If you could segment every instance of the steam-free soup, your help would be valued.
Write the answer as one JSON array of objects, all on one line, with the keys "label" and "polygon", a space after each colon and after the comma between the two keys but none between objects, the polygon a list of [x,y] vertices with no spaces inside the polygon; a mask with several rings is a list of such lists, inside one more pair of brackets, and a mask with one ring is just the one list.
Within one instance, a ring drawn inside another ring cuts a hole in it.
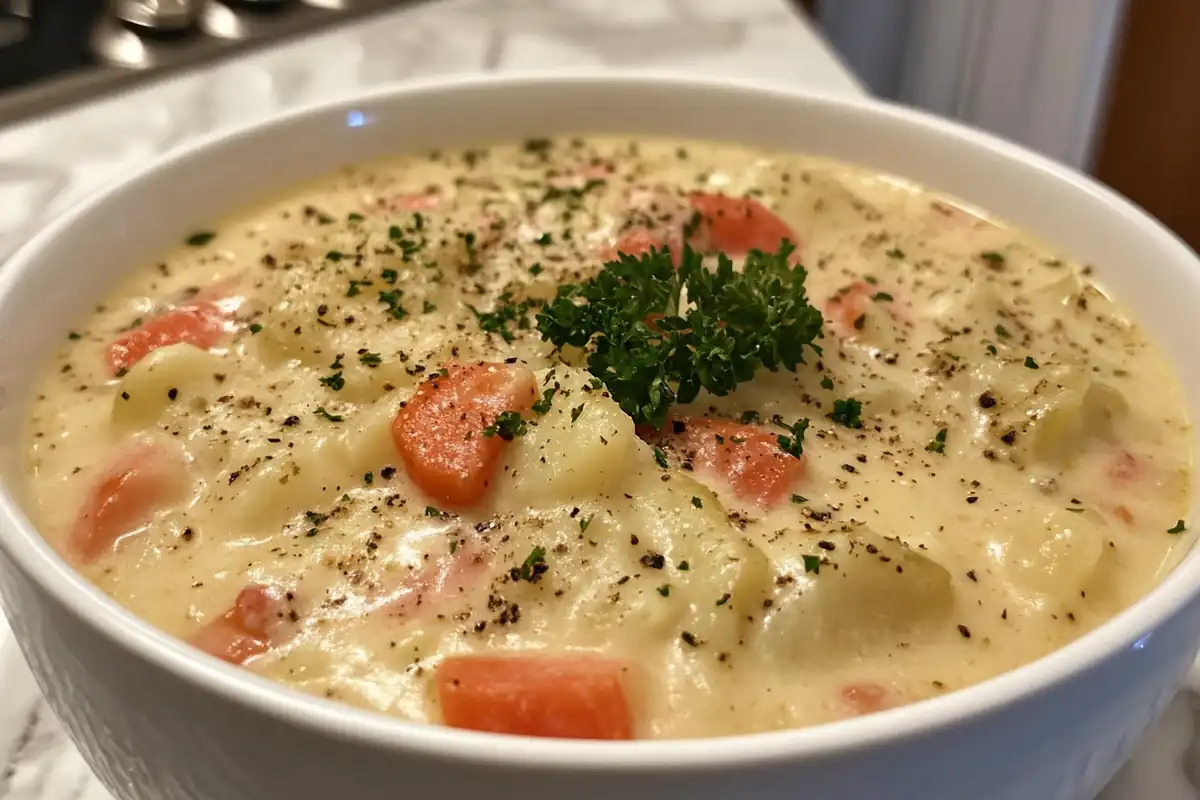
[{"label": "steam-free soup", "polygon": [[1064,645],[1134,601],[1157,582],[1185,548],[1191,438],[1181,394],[1163,356],[1085,267],[1011,227],[904,181],[846,164],[725,144],[620,138],[563,138],[416,155],[352,168],[196,232],[160,260],[139,269],[70,333],[42,380],[31,412],[29,454],[32,515],[49,540],[96,584],[139,617],[215,656],[306,692],[409,719],[511,733],[590,738],[710,736],[809,725],[911,703],[981,681]]}]

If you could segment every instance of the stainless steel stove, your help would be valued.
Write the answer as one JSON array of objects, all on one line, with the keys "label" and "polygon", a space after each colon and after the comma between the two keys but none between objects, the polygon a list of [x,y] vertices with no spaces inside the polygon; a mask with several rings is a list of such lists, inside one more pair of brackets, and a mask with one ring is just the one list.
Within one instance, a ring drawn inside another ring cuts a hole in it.
[{"label": "stainless steel stove", "polygon": [[0,0],[0,124],[35,115],[183,67],[214,59],[247,48],[317,30],[365,15],[412,4],[413,0]]}]

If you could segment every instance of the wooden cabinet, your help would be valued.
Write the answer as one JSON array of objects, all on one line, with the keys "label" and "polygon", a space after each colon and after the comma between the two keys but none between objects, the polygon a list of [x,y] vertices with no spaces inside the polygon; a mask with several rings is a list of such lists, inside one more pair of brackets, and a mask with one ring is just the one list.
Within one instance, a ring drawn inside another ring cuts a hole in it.
[{"label": "wooden cabinet", "polygon": [[1095,175],[1134,200],[1171,227],[1194,248],[1200,249],[1200,180],[1200,3],[1195,0],[1129,0],[1125,26],[1109,88],[1109,103],[1099,135],[1094,164]]}]

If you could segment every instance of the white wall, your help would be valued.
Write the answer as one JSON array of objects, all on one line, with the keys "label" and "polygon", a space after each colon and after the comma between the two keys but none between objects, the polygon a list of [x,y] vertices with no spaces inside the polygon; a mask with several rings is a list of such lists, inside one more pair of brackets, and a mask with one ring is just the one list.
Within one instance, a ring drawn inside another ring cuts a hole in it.
[{"label": "white wall", "polygon": [[1125,0],[825,0],[820,20],[830,40],[875,93],[970,122],[1025,144],[1079,168],[1089,168],[1097,125],[1107,97],[1105,92],[1114,46],[1118,42]]}]

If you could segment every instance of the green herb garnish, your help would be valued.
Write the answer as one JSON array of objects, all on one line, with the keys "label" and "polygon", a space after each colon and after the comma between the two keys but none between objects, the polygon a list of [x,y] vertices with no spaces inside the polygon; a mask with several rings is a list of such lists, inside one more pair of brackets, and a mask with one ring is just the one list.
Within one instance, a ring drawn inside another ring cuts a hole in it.
[{"label": "green herb garnish", "polygon": [[664,451],[660,447],[656,446],[653,449],[654,458],[660,468],[665,469],[669,469],[669,462]]},{"label": "green herb garnish", "polygon": [[402,294],[398,289],[385,292],[379,292],[379,302],[387,304],[389,313],[396,319],[402,319],[409,313],[400,305]]},{"label": "green herb garnish", "polygon": [[790,425],[784,424],[781,418],[775,417],[775,424],[787,430],[790,434],[777,436],[777,443],[783,452],[797,458],[801,457],[803,453],[803,440],[809,423],[808,419],[800,419]]},{"label": "green herb garnish", "polygon": [[260,333],[263,329],[262,325],[258,323],[251,323],[248,327],[251,334],[256,334]]},{"label": "green herb garnish", "polygon": [[510,292],[505,292],[498,296],[493,310],[489,312],[481,312],[471,305],[467,306],[475,315],[481,331],[498,334],[507,342],[511,342],[516,338],[509,328],[513,323],[519,331],[532,328],[527,314],[531,309],[541,306],[543,301],[533,298],[528,298],[514,303]]},{"label": "green herb garnish", "polygon": [[549,569],[545,559],[545,548],[536,545],[526,558],[518,570],[513,570],[516,574],[516,579],[532,582],[536,582],[541,575]]},{"label": "green herb garnish", "polygon": [[544,415],[550,411],[553,397],[558,389],[552,387],[543,390],[541,399],[532,404],[531,409],[537,415]]},{"label": "green herb garnish", "polygon": [[1166,531],[1171,534],[1178,534],[1186,531],[1187,529],[1184,520],[1181,519],[1177,521],[1176,525]]},{"label": "green herb garnish", "polygon": [[499,436],[503,441],[511,441],[517,436],[525,435],[528,428],[526,421],[522,418],[519,412],[511,411],[504,411],[499,414],[494,423],[486,427],[482,432],[485,437]]},{"label": "green herb garnish", "polygon": [[804,568],[806,573],[819,574],[819,570],[821,565],[822,560],[820,556],[805,554],[803,557]]},{"label": "green herb garnish", "polygon": [[860,401],[853,399],[835,399],[833,410],[828,416],[834,422],[848,428],[857,429],[864,427],[861,418],[862,405]]},{"label": "green herb garnish", "polygon": [[945,451],[945,446],[948,430],[944,428],[938,430],[933,439],[927,444],[925,450],[943,455]]},{"label": "green herb garnish", "polygon": [[1032,357],[1027,355],[1025,358],[1023,363],[1026,368],[1033,369],[1040,369],[1039,365]]},{"label": "green herb garnish", "polygon": [[[720,253],[715,272],[702,265],[701,257],[686,246],[677,270],[667,249],[653,250],[639,256],[624,255],[607,263],[596,277],[584,283],[560,287],[555,299],[537,315],[537,327],[544,337],[558,347],[593,345],[587,361],[590,372],[604,382],[613,398],[637,422],[661,429],[672,404],[692,402],[702,389],[723,397],[739,384],[751,379],[758,368],[791,370],[804,361],[805,347],[819,353],[815,340],[821,335],[822,313],[809,304],[804,285],[806,270],[788,262],[795,246],[785,242],[775,254],[752,251],[747,255],[741,272],[734,272],[732,260]],[[686,288],[689,308],[681,314],[679,304],[682,289]]]},{"label": "green herb garnish", "polygon": [[185,241],[188,246],[195,247],[200,247],[209,243],[217,236],[216,232],[210,231],[199,231],[187,237]]},{"label": "green herb garnish", "polygon": [[317,407],[314,413],[323,417],[331,422],[340,422],[344,421],[344,416],[331,413],[323,407]]},{"label": "green herb garnish", "polygon": [[379,366],[383,362],[379,353],[366,352],[359,355],[360,362],[365,365],[372,368]]}]

